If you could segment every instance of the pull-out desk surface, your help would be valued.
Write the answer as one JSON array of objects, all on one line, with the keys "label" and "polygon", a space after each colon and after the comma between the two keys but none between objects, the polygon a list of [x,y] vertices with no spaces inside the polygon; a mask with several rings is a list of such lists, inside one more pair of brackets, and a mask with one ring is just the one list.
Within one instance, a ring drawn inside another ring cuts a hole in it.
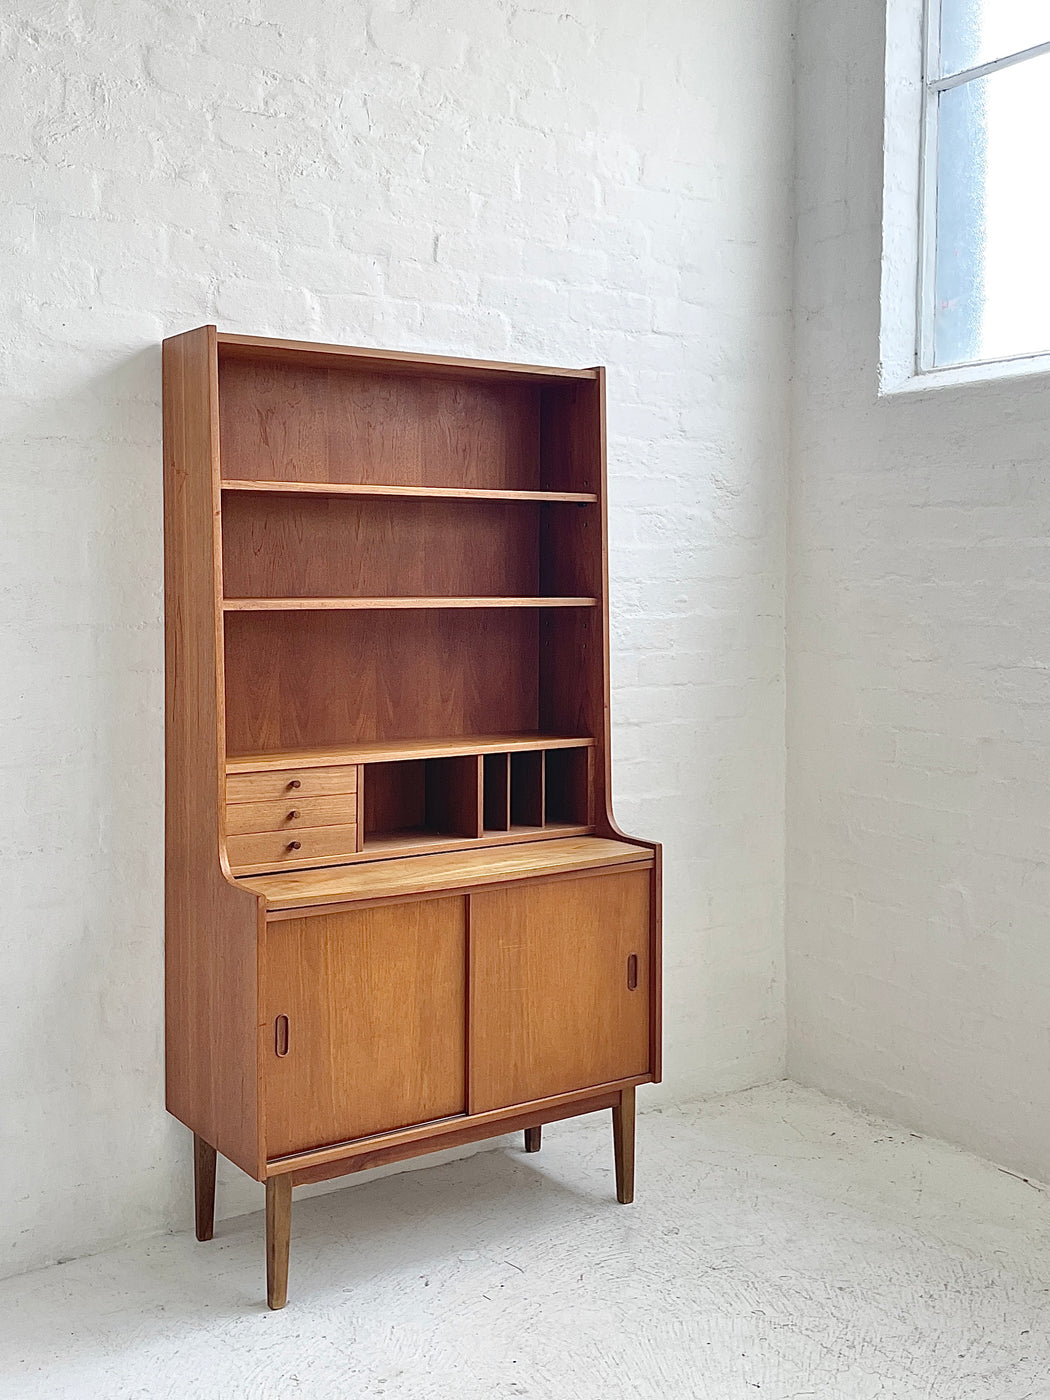
[{"label": "pull-out desk surface", "polygon": [[268,916],[282,918],[313,907],[391,901],[421,894],[458,891],[480,886],[621,866],[652,866],[653,849],[624,841],[592,837],[577,837],[441,854],[413,856],[304,871],[284,872],[240,878],[236,883],[266,898]]}]

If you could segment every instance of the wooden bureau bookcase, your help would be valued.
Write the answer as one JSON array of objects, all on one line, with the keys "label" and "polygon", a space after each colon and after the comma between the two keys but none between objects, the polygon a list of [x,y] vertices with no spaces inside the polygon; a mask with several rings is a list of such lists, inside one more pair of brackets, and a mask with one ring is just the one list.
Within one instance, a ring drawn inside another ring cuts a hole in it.
[{"label": "wooden bureau bookcase", "polygon": [[193,1133],[197,1236],[212,1237],[216,1152],[265,1184],[268,1302],[285,1304],[292,1187],[520,1129],[528,1152],[539,1148],[542,1123],[611,1108],[618,1200],[632,1200],[635,1086],[660,1078],[660,847],[622,835],[610,814],[604,373],[441,358],[222,334],[209,325],[166,340],[163,347],[166,638],[166,1104]]}]

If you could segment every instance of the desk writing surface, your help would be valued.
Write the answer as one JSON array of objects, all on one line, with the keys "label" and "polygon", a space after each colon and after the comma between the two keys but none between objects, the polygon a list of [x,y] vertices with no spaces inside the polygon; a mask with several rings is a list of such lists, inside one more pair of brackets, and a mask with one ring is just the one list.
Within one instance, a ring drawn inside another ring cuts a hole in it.
[{"label": "desk writing surface", "polygon": [[623,841],[592,837],[577,837],[450,853],[406,857],[313,870],[249,876],[236,883],[266,898],[268,908],[275,910],[455,889],[599,867],[652,861],[651,849]]}]

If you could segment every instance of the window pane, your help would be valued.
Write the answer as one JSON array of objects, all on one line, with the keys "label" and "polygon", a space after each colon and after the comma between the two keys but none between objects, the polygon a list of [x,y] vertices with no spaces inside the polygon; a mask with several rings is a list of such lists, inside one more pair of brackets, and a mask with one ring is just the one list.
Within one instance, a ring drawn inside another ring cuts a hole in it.
[{"label": "window pane", "polygon": [[1043,55],[939,95],[934,331],[936,365],[1002,358],[1050,350],[1050,184],[1045,175],[1043,157],[1050,128],[1050,55]]},{"label": "window pane", "polygon": [[1000,58],[1050,40],[1050,0],[941,0],[941,76]]}]

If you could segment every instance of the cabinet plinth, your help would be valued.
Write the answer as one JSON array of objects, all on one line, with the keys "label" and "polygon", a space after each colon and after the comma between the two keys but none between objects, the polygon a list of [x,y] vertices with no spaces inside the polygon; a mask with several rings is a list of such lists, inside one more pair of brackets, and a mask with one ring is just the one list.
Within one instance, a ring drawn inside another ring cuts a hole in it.
[{"label": "cabinet plinth", "polygon": [[193,1131],[197,1236],[210,1239],[217,1152],[266,1185],[267,1293],[271,1308],[286,1303],[292,1187],[519,1130],[528,1152],[539,1150],[541,1125],[602,1108],[614,1112],[618,1199],[632,1198],[634,1088],[660,1078],[660,847],[621,834],[610,809],[604,371],[556,369],[225,335],[209,325],[163,343],[166,649],[166,1021],[168,1109]]}]

